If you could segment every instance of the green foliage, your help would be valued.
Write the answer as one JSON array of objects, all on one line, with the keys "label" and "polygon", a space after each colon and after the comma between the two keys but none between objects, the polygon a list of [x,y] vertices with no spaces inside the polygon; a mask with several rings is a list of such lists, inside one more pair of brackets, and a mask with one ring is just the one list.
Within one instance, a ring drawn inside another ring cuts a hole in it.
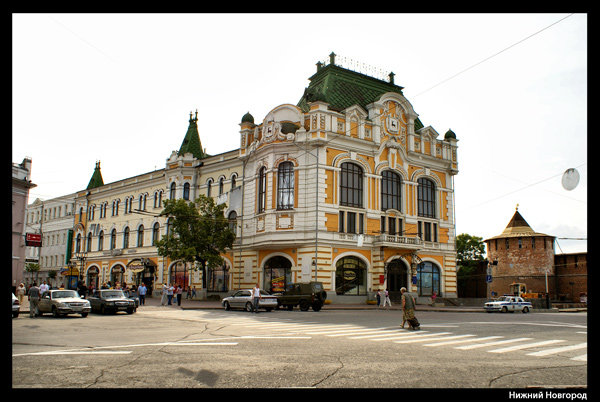
[{"label": "green foliage", "polygon": [[463,275],[471,273],[476,268],[479,263],[485,259],[485,245],[482,238],[463,233],[457,236],[456,240],[457,258],[457,264],[459,267],[458,275]]},{"label": "green foliage", "polygon": [[159,255],[169,257],[172,261],[181,260],[188,262],[200,262],[203,270],[207,267],[214,267],[219,266],[224,262],[220,254],[231,247],[235,238],[235,234],[229,227],[229,221],[224,217],[225,204],[216,205],[211,197],[201,196],[194,201],[188,201],[181,199],[164,201],[164,208],[160,215],[169,217],[169,232],[156,243]]}]

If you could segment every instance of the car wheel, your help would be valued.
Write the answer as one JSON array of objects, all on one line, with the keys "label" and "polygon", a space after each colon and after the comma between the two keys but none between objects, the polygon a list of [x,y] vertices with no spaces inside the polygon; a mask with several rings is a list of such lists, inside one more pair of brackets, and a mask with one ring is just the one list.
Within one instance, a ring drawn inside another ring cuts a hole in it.
[{"label": "car wheel", "polygon": [[230,306],[229,302],[225,301],[224,304],[224,309],[228,311],[231,310],[231,306]]},{"label": "car wheel", "polygon": [[19,316],[19,312],[17,311],[15,312],[13,312],[12,315],[13,318],[17,318]]},{"label": "car wheel", "polygon": [[104,305],[102,305],[100,309],[100,313],[104,315],[106,314],[106,309]]},{"label": "car wheel", "polygon": [[251,302],[247,302],[245,306],[245,310],[248,312],[252,312],[253,311],[253,307]]},{"label": "car wheel", "polygon": [[508,311],[507,307],[505,306],[503,306],[501,310],[503,313],[507,313]]},{"label": "car wheel", "polygon": [[316,303],[312,305],[312,307],[313,311],[317,312],[318,310],[319,312],[322,307],[322,305],[318,303]]},{"label": "car wheel", "polygon": [[527,313],[529,312],[529,308],[528,307],[524,307],[522,311],[523,313]]},{"label": "car wheel", "polygon": [[52,308],[52,313],[53,317],[58,318],[56,317],[60,317],[60,314],[59,314],[57,309],[54,305]]},{"label": "car wheel", "polygon": [[286,306],[288,311],[292,311],[294,307],[294,305],[288,305]]},{"label": "car wheel", "polygon": [[134,308],[130,308],[128,309],[127,310],[127,314],[132,314],[136,311],[135,310]]},{"label": "car wheel", "polygon": [[84,318],[88,316],[88,313],[86,312],[82,312],[81,314],[82,318]]},{"label": "car wheel", "polygon": [[266,308],[266,311],[269,312],[273,310],[273,308]]},{"label": "car wheel", "polygon": [[306,301],[301,301],[300,304],[300,310],[303,311],[308,311],[310,307],[309,303]]}]

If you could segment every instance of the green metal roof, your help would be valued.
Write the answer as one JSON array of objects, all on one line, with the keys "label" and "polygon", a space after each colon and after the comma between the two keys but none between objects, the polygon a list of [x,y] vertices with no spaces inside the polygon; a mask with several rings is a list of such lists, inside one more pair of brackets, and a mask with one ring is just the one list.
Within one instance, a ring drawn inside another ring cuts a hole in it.
[{"label": "green metal roof", "polygon": [[182,155],[186,153],[192,153],[196,159],[202,159],[208,156],[204,151],[202,147],[199,135],[197,123],[197,111],[195,118],[192,117],[192,113],[190,111],[190,117],[188,129],[185,136],[178,153],[178,155]]},{"label": "green metal roof", "polygon": [[[319,65],[317,73],[309,78],[310,82],[303,94],[297,105],[304,112],[309,111],[309,102],[320,101],[328,103],[331,110],[341,111],[353,105],[358,105],[367,110],[367,105],[376,101],[385,93],[390,92],[395,92],[403,95],[402,91],[403,87],[350,70],[341,67],[332,63],[323,67]],[[415,131],[424,126],[418,118],[415,121]]]},{"label": "green metal roof", "polygon": [[92,176],[86,189],[91,189],[102,186],[104,185],[103,180],[100,169],[100,161],[99,161],[97,162],[96,163],[95,168]]}]

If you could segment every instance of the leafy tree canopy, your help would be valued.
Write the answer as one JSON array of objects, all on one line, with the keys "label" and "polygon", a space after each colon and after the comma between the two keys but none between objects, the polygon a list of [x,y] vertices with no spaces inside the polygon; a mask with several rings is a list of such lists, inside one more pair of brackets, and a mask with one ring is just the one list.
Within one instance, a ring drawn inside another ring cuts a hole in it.
[{"label": "leafy tree canopy", "polygon": [[459,267],[459,273],[464,274],[469,273],[474,270],[481,261],[485,260],[485,245],[482,238],[463,233],[457,236],[456,240],[457,258],[457,264]]},{"label": "leafy tree canopy", "polygon": [[181,199],[164,201],[164,208],[160,215],[168,217],[169,231],[156,244],[159,255],[169,257],[172,261],[181,260],[188,262],[193,262],[197,261],[201,263],[203,272],[207,266],[213,267],[219,266],[224,262],[220,254],[232,246],[236,233],[230,229],[228,220],[224,217],[225,204],[216,205],[213,198],[202,195],[194,201],[188,201]]}]

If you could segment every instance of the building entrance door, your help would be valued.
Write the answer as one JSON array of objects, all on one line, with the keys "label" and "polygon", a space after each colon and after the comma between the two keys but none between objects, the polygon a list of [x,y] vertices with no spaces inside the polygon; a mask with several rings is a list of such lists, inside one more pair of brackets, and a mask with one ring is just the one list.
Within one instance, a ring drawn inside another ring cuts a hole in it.
[{"label": "building entrance door", "polygon": [[387,288],[391,300],[398,302],[401,300],[401,294],[400,289],[404,287],[408,288],[408,269],[406,265],[403,261],[399,259],[395,259],[388,264],[387,271]]}]

